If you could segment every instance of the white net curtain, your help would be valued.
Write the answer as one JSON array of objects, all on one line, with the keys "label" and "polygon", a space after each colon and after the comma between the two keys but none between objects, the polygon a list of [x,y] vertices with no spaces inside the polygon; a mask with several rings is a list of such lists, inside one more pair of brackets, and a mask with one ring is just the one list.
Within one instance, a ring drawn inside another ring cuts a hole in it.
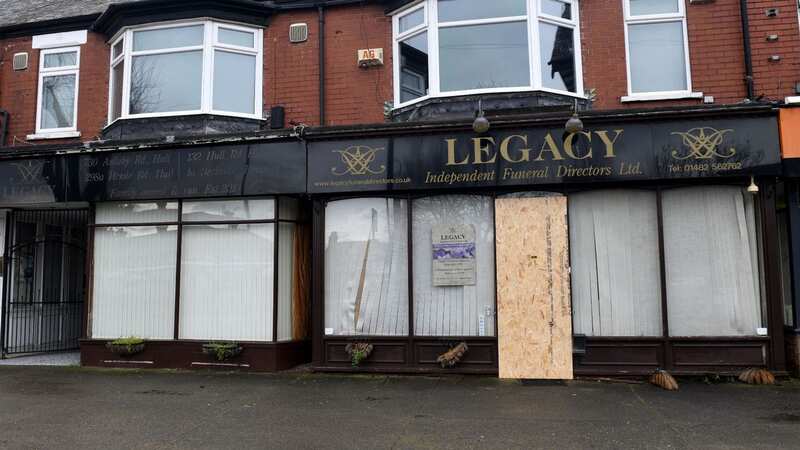
[{"label": "white net curtain", "polygon": [[408,267],[407,234],[408,209],[406,200],[389,198],[363,198],[337,201],[328,204],[326,210],[325,239],[325,322],[326,334],[341,335],[368,335],[403,336],[408,334]]},{"label": "white net curtain", "polygon": [[591,336],[662,336],[657,204],[656,193],[651,191],[619,190],[615,191],[593,191],[571,195],[569,199],[569,214],[572,278],[572,296],[575,333]]},{"label": "white net curtain", "polygon": [[[494,336],[495,269],[494,265],[494,216],[493,201],[491,197],[472,195],[451,195],[425,198],[414,200],[412,229],[414,257],[413,272],[415,335],[422,336]],[[476,234],[476,284],[463,286],[434,286],[432,282],[432,226],[440,224],[453,224],[472,225]]]},{"label": "white net curtain", "polygon": [[678,189],[663,192],[665,254],[669,328],[671,336],[754,336],[762,323],[760,295],[759,259],[754,198],[739,187],[710,186]]},{"label": "white net curtain", "polygon": [[[94,242],[94,266],[91,322],[92,338],[109,339],[132,336],[148,339],[173,339],[175,335],[176,280],[180,279],[180,297],[178,338],[189,340],[218,340],[268,342],[273,340],[276,250],[278,266],[278,296],[277,339],[286,341],[305,338],[305,283],[297,277],[306,269],[299,264],[308,262],[297,256],[304,252],[299,225],[293,222],[275,222],[276,200],[269,198],[197,201],[171,202],[111,203],[97,204]],[[281,216],[291,220],[298,218],[298,202],[281,199]],[[182,249],[178,253],[178,234],[180,228]]]},{"label": "white net curtain", "polygon": [[[703,186],[671,189],[662,192],[663,232],[669,335],[677,337],[728,336],[756,336],[763,322],[760,286],[760,267],[757,224],[754,197],[735,186]],[[603,190],[573,194],[569,198],[570,241],[571,249],[573,317],[575,332],[592,336],[659,336],[663,335],[661,304],[661,269],[659,261],[657,194],[653,191],[621,190]]]}]

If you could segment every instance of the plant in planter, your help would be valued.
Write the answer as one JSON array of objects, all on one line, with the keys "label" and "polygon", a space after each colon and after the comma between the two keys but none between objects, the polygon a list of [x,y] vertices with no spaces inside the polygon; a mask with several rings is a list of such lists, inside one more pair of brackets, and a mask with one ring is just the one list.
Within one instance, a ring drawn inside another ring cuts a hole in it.
[{"label": "plant in planter", "polygon": [[238,344],[234,342],[211,342],[209,343],[203,344],[203,353],[212,357],[218,361],[225,361],[239,355],[242,351],[242,347]]},{"label": "plant in planter", "polygon": [[109,342],[105,345],[111,352],[119,356],[131,356],[142,352],[145,348],[145,342],[143,339],[135,337],[129,337],[125,338],[120,338]]},{"label": "plant in planter", "polygon": [[345,351],[347,352],[351,359],[352,366],[355,367],[359,365],[363,361],[367,359],[371,354],[373,349],[373,345],[368,343],[350,343],[345,347]]}]

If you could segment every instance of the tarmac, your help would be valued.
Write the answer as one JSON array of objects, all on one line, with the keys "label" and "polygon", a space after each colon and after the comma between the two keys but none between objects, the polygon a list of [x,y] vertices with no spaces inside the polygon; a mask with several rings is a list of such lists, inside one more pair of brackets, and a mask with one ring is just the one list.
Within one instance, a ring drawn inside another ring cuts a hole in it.
[{"label": "tarmac", "polygon": [[444,376],[383,376],[318,374],[300,371],[280,374],[88,369],[75,367],[41,367],[1,366],[0,371],[0,449],[456,449],[587,449],[591,448],[672,449],[779,449],[800,448],[800,381],[782,380],[777,387],[681,380],[681,390],[672,393],[647,384],[575,381],[564,384],[529,384],[486,377]]}]

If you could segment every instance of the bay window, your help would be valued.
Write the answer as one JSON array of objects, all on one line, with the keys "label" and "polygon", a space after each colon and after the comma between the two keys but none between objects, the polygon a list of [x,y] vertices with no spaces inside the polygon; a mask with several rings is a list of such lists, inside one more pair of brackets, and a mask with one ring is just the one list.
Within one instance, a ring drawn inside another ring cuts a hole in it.
[{"label": "bay window", "polygon": [[122,118],[150,117],[206,113],[255,118],[261,118],[261,103],[262,30],[213,21],[202,21],[152,26],[125,30],[112,42],[110,84],[109,122]]},{"label": "bay window", "polygon": [[430,97],[479,93],[543,90],[572,95],[582,95],[582,79],[580,69],[580,51],[578,25],[578,5],[576,0],[510,0],[499,2],[489,2],[481,0],[425,0],[393,15],[394,54],[398,55],[394,69],[395,83],[395,105],[402,106]]},{"label": "bay window", "polygon": [[628,79],[628,94],[622,101],[665,99],[671,98],[702,97],[702,94],[692,92],[686,17],[684,0],[623,0],[624,5],[626,46]]},{"label": "bay window", "polygon": [[307,271],[305,227],[300,221],[298,201],[286,198],[118,203],[99,203],[96,209],[91,329],[93,339],[105,339],[132,336],[148,339],[215,340],[262,342],[300,340],[307,337]]},{"label": "bay window", "polygon": [[77,129],[78,86],[80,62],[80,47],[67,47],[41,50],[39,67],[38,96],[36,131],[37,135],[45,135],[62,134],[57,137],[71,137]]}]

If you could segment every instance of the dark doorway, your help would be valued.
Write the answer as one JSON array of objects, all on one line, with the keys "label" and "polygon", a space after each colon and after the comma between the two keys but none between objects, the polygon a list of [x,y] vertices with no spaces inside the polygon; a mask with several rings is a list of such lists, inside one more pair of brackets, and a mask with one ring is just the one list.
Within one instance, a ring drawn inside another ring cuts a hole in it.
[{"label": "dark doorway", "polygon": [[85,295],[84,281],[86,254],[88,210],[52,210],[38,211],[16,210],[8,213],[6,221],[6,243],[4,261],[2,324],[2,355],[49,352],[77,349],[81,332],[82,314]]}]

